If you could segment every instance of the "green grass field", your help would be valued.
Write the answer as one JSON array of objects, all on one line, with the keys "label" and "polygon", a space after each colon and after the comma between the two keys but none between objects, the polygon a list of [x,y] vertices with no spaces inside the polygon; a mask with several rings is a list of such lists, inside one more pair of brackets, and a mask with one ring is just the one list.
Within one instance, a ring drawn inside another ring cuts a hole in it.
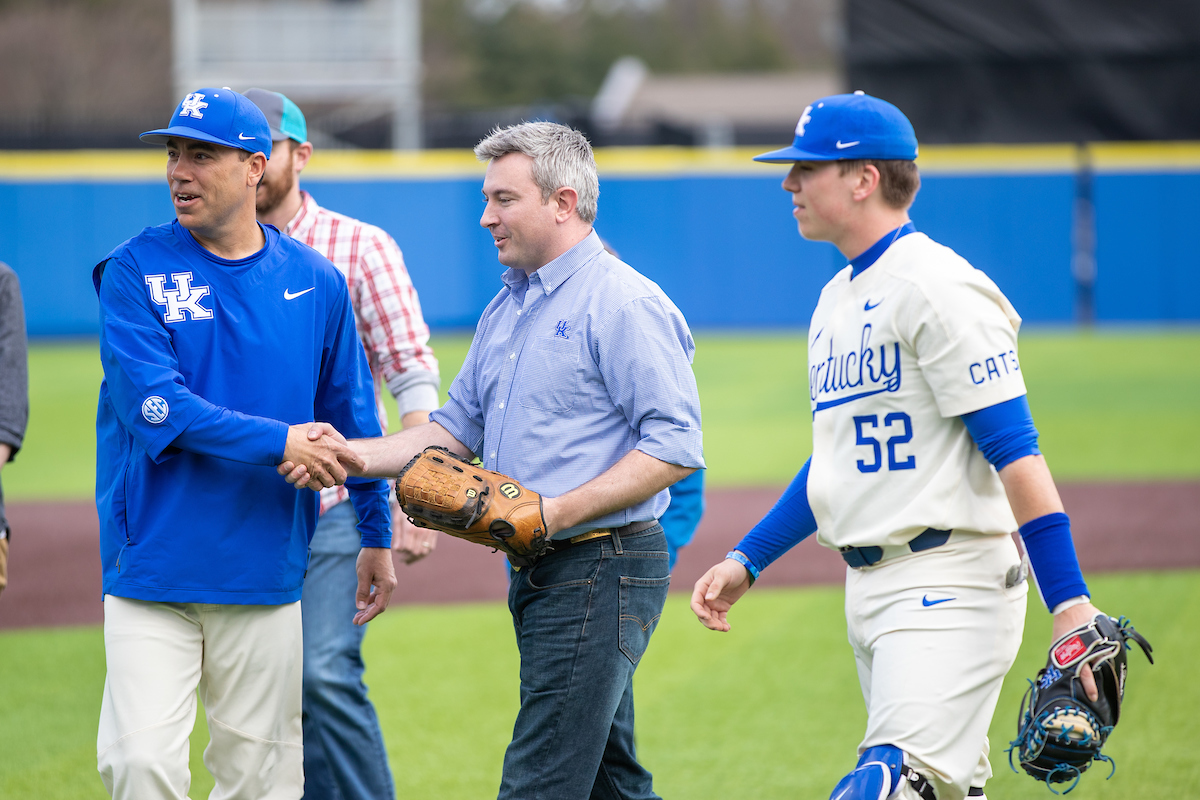
[{"label": "green grass field", "polygon": [[[664,798],[822,798],[851,766],[865,719],[842,617],[842,591],[834,587],[753,592],[734,612],[732,634],[714,635],[695,622],[683,594],[673,594],[637,679],[639,747]],[[498,604],[395,608],[373,624],[366,643],[367,679],[381,716],[400,797],[445,799],[493,797],[517,705],[517,658],[507,609]],[[1031,332],[1022,336],[1022,363],[1043,448],[1059,480],[1200,480],[1200,330]],[[1200,570],[1178,572],[1088,576],[1098,606],[1128,615],[1151,640],[1160,664],[1149,668],[1139,653],[1132,653],[1128,705],[1107,752],[1117,759],[1117,775],[1106,783],[1102,766],[1086,776],[1076,798],[1194,797],[1200,774],[1193,743],[1200,741],[1200,693],[1189,665],[1200,659],[1200,648],[1188,622],[1200,615]],[[94,741],[104,672],[102,637],[98,628],[0,632],[0,797],[104,798],[95,767]],[[810,452],[803,339],[795,335],[708,335],[699,335],[695,369],[701,391],[710,486],[782,485]],[[32,417],[24,450],[2,475],[9,500],[89,498],[93,474],[95,397],[101,376],[94,343],[33,347],[31,354]],[[1007,769],[1002,749],[1012,736],[1024,681],[1042,664],[1049,633],[1049,615],[1032,599],[1023,650],[1004,690],[992,731],[995,776],[988,786],[991,798],[1048,798],[1046,788]],[[434,340],[448,386],[470,340],[458,335]],[[193,738],[193,797],[205,797],[212,783],[199,758],[207,736],[202,717]],[[679,589],[694,576],[678,576]]]},{"label": "green grass field", "polygon": [[[1078,332],[1031,331],[1021,336],[1021,358],[1042,447],[1058,479],[1069,481],[1094,480],[1200,478],[1200,329]],[[698,334],[695,370],[701,394],[709,486],[786,485],[807,456],[811,448],[803,335]],[[21,456],[3,472],[5,494],[12,500],[91,497],[94,468],[94,427],[96,396],[102,375],[94,342],[67,345],[34,345],[30,358],[32,416]],[[433,343],[442,365],[443,395],[466,353],[468,336],[436,336]]]},{"label": "green grass field", "polygon": [[[663,798],[823,798],[852,764],[865,719],[842,617],[842,592],[837,587],[754,591],[734,610],[731,634],[705,631],[693,618],[683,594],[673,594],[636,679],[639,748]],[[400,798],[464,799],[494,797],[517,703],[517,656],[506,609],[498,604],[396,608],[374,622],[366,640],[367,679],[381,718]],[[1117,760],[1117,773],[1109,782],[1103,764],[1087,774],[1075,798],[1193,798],[1200,776],[1194,745],[1200,738],[1200,693],[1191,668],[1200,652],[1188,621],[1200,617],[1200,571],[1093,576],[1089,582],[1100,607],[1122,609],[1152,641],[1158,665],[1148,666],[1139,651],[1132,652],[1125,710],[1106,751]],[[0,797],[78,800],[106,797],[95,768],[95,732],[104,673],[101,631],[91,628],[0,633],[5,700],[0,704]],[[991,733],[995,776],[987,787],[991,798],[1011,800],[1050,798],[1044,786],[1009,770],[1002,750],[1014,734],[1017,709],[1026,681],[1044,661],[1050,620],[1036,600],[1031,600],[1025,644],[1003,692]],[[212,784],[198,757],[206,736],[202,720],[193,739],[193,798],[205,797]]]}]

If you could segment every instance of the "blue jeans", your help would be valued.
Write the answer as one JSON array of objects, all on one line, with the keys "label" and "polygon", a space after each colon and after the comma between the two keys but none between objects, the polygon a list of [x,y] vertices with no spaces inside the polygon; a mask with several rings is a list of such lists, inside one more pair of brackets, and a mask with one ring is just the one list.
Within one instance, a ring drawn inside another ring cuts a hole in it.
[{"label": "blue jeans", "polygon": [[303,623],[303,686],[304,796],[308,800],[392,800],[396,794],[378,719],[362,679],[364,667],[360,648],[367,628],[353,625],[357,579],[355,565],[360,543],[352,502],[344,501],[320,518],[313,540],[301,604]]},{"label": "blue jeans", "polygon": [[600,538],[547,556],[533,567],[513,573],[508,596],[520,655],[521,705],[505,757],[499,800],[655,800],[651,774],[636,761],[632,677],[660,617],[670,582],[665,538],[660,525],[620,539]]}]

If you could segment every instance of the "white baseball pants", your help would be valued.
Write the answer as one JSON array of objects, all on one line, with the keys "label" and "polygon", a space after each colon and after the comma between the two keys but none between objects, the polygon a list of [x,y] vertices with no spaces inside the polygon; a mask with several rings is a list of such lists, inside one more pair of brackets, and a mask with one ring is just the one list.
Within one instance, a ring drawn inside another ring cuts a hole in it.
[{"label": "white baseball pants", "polygon": [[1016,547],[1009,536],[972,536],[934,549],[887,560],[873,567],[848,570],[845,600],[849,639],[854,650],[861,688],[868,712],[868,725],[859,752],[873,746],[891,744],[906,752],[908,764],[932,781],[940,800],[961,800],[971,786],[982,786],[991,775],[987,736],[1003,680],[1015,660],[1022,638],[1026,606],[1027,580],[1006,588],[1010,569],[1021,562]]},{"label": "white baseball pants", "polygon": [[279,606],[183,604],[140,601],[108,595],[104,599],[107,672],[97,738],[97,765],[108,792],[118,800],[183,800],[190,790],[189,737],[194,727],[197,688],[205,706],[211,740],[204,752],[204,763],[216,781],[210,800],[289,800],[303,795],[303,743],[301,719],[302,643],[300,602]]}]

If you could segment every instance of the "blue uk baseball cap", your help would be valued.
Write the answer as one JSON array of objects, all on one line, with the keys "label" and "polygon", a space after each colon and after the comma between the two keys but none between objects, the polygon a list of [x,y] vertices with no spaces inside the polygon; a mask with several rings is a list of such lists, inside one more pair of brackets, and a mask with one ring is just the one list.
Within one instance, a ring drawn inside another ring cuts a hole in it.
[{"label": "blue uk baseball cap", "polygon": [[754,161],[770,163],[788,163],[798,161],[821,161],[867,159],[892,160],[916,160],[918,152],[918,144],[912,124],[897,107],[881,99],[857,91],[851,94],[839,94],[820,99],[805,108],[797,125],[792,146],[755,156]]},{"label": "blue uk baseball cap", "polygon": [[167,127],[142,133],[139,138],[148,144],[165,145],[169,137],[198,140],[254,153],[261,152],[269,159],[272,148],[272,135],[266,118],[261,110],[243,95],[226,88],[203,88],[186,95],[176,109]]}]

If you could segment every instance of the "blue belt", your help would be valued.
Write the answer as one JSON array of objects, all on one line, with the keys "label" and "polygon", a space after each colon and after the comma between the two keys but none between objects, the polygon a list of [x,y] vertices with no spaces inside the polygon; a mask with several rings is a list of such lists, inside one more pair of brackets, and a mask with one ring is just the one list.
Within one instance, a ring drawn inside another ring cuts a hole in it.
[{"label": "blue belt", "polygon": [[[847,564],[852,568],[861,568],[874,565],[882,559],[884,554],[883,548],[879,546],[873,546],[859,547],[848,546],[840,548],[840,553]],[[952,530],[941,530],[928,528],[909,542],[907,546],[910,551],[914,553],[936,548],[946,543],[950,537]]]}]

